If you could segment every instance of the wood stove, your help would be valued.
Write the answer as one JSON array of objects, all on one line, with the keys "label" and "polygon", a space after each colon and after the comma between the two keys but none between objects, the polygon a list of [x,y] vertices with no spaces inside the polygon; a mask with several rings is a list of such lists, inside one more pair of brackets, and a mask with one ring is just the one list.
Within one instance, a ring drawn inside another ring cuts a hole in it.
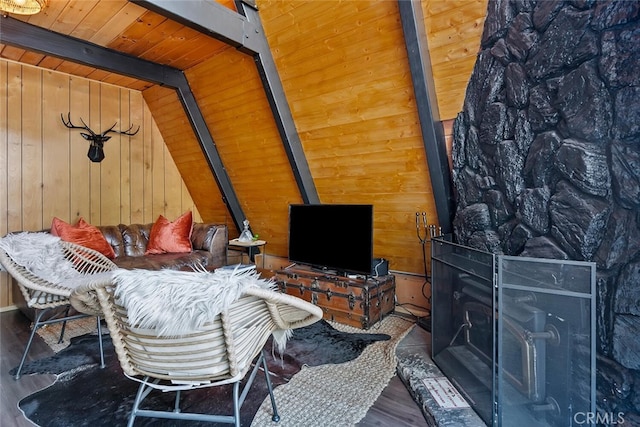
[{"label": "wood stove", "polygon": [[488,425],[573,426],[576,412],[595,412],[595,316],[595,265],[588,263],[495,255],[452,243],[447,236],[432,240],[432,348],[434,361],[456,386]]}]

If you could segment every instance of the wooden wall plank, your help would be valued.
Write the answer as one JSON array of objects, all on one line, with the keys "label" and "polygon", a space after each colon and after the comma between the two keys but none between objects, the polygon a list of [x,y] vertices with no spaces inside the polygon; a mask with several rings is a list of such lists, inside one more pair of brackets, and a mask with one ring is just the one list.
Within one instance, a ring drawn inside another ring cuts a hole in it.
[{"label": "wooden wall plank", "polygon": [[[43,159],[47,160],[42,162],[43,186],[43,201],[42,214],[46,221],[56,216],[64,220],[71,218],[69,201],[70,197],[70,154],[69,131],[61,123],[59,113],[70,111],[69,100],[69,79],[66,75],[50,71],[44,71],[42,103],[43,112],[42,121],[48,143],[43,144]],[[80,137],[76,132],[75,137]]]},{"label": "wooden wall plank", "polygon": [[[50,224],[43,223],[43,179],[42,175],[43,171],[42,165],[43,159],[43,116],[55,115],[55,110],[42,110],[43,102],[42,71],[32,67],[22,67],[22,79],[32,83],[22,87],[22,151],[23,169],[22,206],[23,216],[22,220],[23,228],[27,230],[34,230],[48,228]],[[64,91],[63,87],[57,93]]]},{"label": "wooden wall plank", "polygon": [[[120,148],[119,156],[120,164],[120,176],[119,180],[120,188],[119,198],[120,202],[120,209],[119,222],[126,224],[131,224],[131,166],[130,155],[131,137],[124,135],[120,135]],[[126,90],[120,90],[120,108],[119,115],[120,119],[116,127],[120,132],[125,131],[131,126],[130,95],[130,91]],[[117,182],[119,181],[114,176],[114,180]]]},{"label": "wooden wall plank", "polygon": [[154,222],[160,215],[166,215],[164,198],[165,190],[165,174],[164,161],[165,151],[163,145],[158,142],[163,138],[157,126],[154,121],[151,127],[151,139],[152,143],[151,152],[151,173],[152,179],[151,183],[153,191],[152,204],[152,217]]},{"label": "wooden wall plank", "polygon": [[203,222],[202,218],[200,215],[196,205],[195,205],[188,189],[186,185],[182,179],[180,183],[181,191],[180,193],[181,197],[181,212],[185,212],[189,210],[192,211],[193,219],[194,222]]},{"label": "wooden wall plank", "polygon": [[158,217],[154,216],[153,207],[153,195],[154,195],[152,166],[153,168],[153,136],[152,127],[154,122],[148,105],[144,104],[144,110],[143,121],[144,125],[143,130],[143,162],[144,168],[143,181],[144,185],[143,202],[143,213],[144,223],[154,222]]},{"label": "wooden wall plank", "polygon": [[[9,178],[8,155],[8,112],[9,108],[8,85],[8,62],[0,62],[0,236],[4,236],[8,231],[8,220],[7,216],[8,210],[8,186]],[[0,272],[0,307],[8,306],[12,304],[11,291],[11,283],[10,276],[5,272]]]},{"label": "wooden wall plank", "polygon": [[[102,223],[101,211],[102,213],[102,194],[101,167],[101,163],[90,162],[88,158],[90,173],[90,218],[89,222],[96,225],[105,224],[109,224],[106,222]],[[90,81],[90,87],[89,110],[85,113],[88,117],[83,119],[91,129],[98,129],[101,124],[100,118],[101,92],[102,85],[98,82]]]},{"label": "wooden wall plank", "polygon": [[22,67],[18,64],[9,62],[7,69],[7,86],[8,90],[7,101],[8,108],[7,121],[7,196],[8,203],[7,208],[7,231],[19,230],[23,230],[22,217],[22,207],[23,203],[22,198],[22,132],[21,124],[22,120],[22,98],[21,94],[22,76]]},{"label": "wooden wall plank", "polygon": [[144,122],[145,114],[145,107],[144,100],[140,92],[130,92],[130,122],[137,127],[139,126],[139,131],[134,137],[130,138],[129,154],[130,198],[130,219],[131,223],[145,223],[144,214],[144,178],[146,166],[144,162],[144,130],[146,127]]},{"label": "wooden wall plank", "polygon": [[[120,157],[122,136],[119,134],[110,134],[111,139],[104,143],[104,148],[105,158],[100,164],[101,196],[101,206],[100,213],[101,223],[108,224],[116,224],[120,223],[120,211],[119,207],[120,197],[121,158]],[[121,89],[117,87],[109,85],[101,85],[100,101],[100,115],[99,126],[92,128],[96,132],[102,133],[115,124],[117,129],[119,128],[120,106],[120,97]]]},{"label": "wooden wall plank", "polygon": [[[70,218],[62,218],[67,221],[72,221],[76,218],[82,217],[87,221],[91,221],[91,175],[90,162],[87,156],[89,146],[89,142],[82,138],[78,130],[69,130],[67,138],[70,149],[70,171],[73,178],[70,183]],[[70,112],[76,121],[81,117],[88,121],[88,113],[90,109],[90,82],[85,79],[71,77],[69,87],[69,111],[60,111],[58,115],[63,114],[67,117]],[[59,116],[57,121],[62,122]],[[81,125],[81,123],[76,123],[73,124]]]},{"label": "wooden wall plank", "polygon": [[[156,180],[163,181],[164,163],[173,165],[174,170],[169,172],[172,185],[176,189],[165,193],[163,186],[154,189],[151,174],[153,166],[152,150],[166,151],[166,147],[141,93],[40,68],[0,59],[0,236],[12,231],[49,229],[53,215],[73,224],[80,215],[95,225],[114,225],[127,219],[141,223],[151,222],[156,219],[152,214],[153,206],[173,206],[177,213],[190,208],[194,211],[194,218],[202,219],[168,154],[159,157]],[[65,128],[59,116],[69,112],[75,125],[80,125],[80,116],[94,130],[101,131],[116,121],[127,128],[131,122],[141,124],[140,133],[131,139],[121,136],[122,140],[116,139],[103,163],[91,163],[87,157],[88,142],[82,138],[79,131]],[[0,309],[13,306],[18,297],[13,295],[11,282],[5,272],[0,274]],[[135,175],[128,175],[133,171],[142,171]],[[167,194],[175,199],[167,200]]]},{"label": "wooden wall plank", "polygon": [[164,186],[165,198],[173,202],[165,204],[165,216],[171,221],[175,220],[180,215],[183,213],[182,208],[182,188],[180,174],[177,169],[169,151],[163,143],[163,157],[164,179]]}]

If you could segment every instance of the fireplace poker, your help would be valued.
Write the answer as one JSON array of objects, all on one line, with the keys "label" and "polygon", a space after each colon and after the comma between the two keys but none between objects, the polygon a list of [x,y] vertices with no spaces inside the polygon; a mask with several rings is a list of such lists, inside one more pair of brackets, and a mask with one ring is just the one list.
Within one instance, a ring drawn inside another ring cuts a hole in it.
[{"label": "fireplace poker", "polygon": [[[428,229],[426,212],[416,212],[416,230],[418,238],[421,244],[425,245],[428,240]],[[421,225],[420,216],[422,216],[422,223],[424,226],[424,237],[422,237],[422,229]]]}]

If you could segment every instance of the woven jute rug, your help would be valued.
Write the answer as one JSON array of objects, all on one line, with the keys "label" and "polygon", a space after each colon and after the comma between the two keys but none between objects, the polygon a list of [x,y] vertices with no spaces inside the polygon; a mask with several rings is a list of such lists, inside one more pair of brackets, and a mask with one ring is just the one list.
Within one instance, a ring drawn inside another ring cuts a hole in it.
[{"label": "woven jute rug", "polygon": [[[279,427],[300,427],[353,426],[363,418],[396,373],[397,358],[395,352],[397,345],[411,330],[413,323],[396,316],[389,316],[366,331],[330,321],[334,328],[344,332],[355,333],[379,333],[391,335],[391,340],[381,341],[368,346],[358,358],[346,363],[313,367],[305,367],[288,383],[277,387],[274,392],[280,418]],[[261,405],[252,422],[252,427],[273,426],[271,419],[271,405],[268,397]]]},{"label": "woven jute rug", "polygon": [[[22,399],[18,405],[27,419],[38,426],[73,426],[112,427],[126,426],[138,385],[124,376],[110,338],[104,338],[105,368],[100,368],[97,340],[93,334],[72,338],[69,347],[51,356],[27,363],[23,368],[23,375],[52,374],[59,376],[53,384]],[[391,336],[374,329],[361,333],[349,333],[337,330],[325,321],[321,321],[296,330],[288,342],[283,357],[273,350],[271,340],[265,345],[265,351],[272,383],[276,389],[287,383],[299,373],[302,366],[340,365],[357,359],[365,349],[377,342],[390,340]],[[196,413],[209,414],[214,413],[231,414],[233,410],[231,398],[232,385],[192,390],[183,394],[182,405],[185,410]],[[240,411],[243,426],[248,427],[268,393],[263,371],[259,371]],[[173,420],[142,420],[136,420],[135,426],[174,427],[183,425],[209,427],[224,425],[220,423],[190,422],[177,422]],[[158,392],[149,394],[147,407],[151,409],[173,408],[175,394]],[[278,426],[274,422],[271,427]]]},{"label": "woven jute rug", "polygon": [[[59,341],[62,323],[58,323],[42,326],[36,332],[55,353],[57,353],[69,345],[71,338],[92,333],[97,333],[97,324],[96,317],[87,317],[67,322],[62,343],[57,342]],[[107,328],[103,326],[102,333],[104,334],[108,334]]]}]

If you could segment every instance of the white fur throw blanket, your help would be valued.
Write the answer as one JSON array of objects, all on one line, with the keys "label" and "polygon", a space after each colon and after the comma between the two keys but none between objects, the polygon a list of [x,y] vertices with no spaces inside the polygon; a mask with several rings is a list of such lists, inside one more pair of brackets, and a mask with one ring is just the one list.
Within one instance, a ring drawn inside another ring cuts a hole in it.
[{"label": "white fur throw blanket", "polygon": [[113,272],[113,281],[116,285],[114,295],[119,304],[128,309],[128,317],[131,324],[143,329],[155,329],[157,336],[173,337],[189,333],[210,322],[242,295],[243,291],[249,287],[259,287],[265,289],[274,289],[274,283],[260,278],[256,271],[240,272],[233,270],[218,270],[213,273],[205,271],[190,272],[170,270],[126,270],[118,269]]},{"label": "white fur throw blanket", "polygon": [[52,235],[46,232],[21,232],[9,234],[0,239],[0,248],[5,251],[14,262],[24,267],[36,276],[55,284],[59,284],[67,280],[82,275],[74,267],[71,261],[65,258],[64,254],[60,245],[60,238]]}]

